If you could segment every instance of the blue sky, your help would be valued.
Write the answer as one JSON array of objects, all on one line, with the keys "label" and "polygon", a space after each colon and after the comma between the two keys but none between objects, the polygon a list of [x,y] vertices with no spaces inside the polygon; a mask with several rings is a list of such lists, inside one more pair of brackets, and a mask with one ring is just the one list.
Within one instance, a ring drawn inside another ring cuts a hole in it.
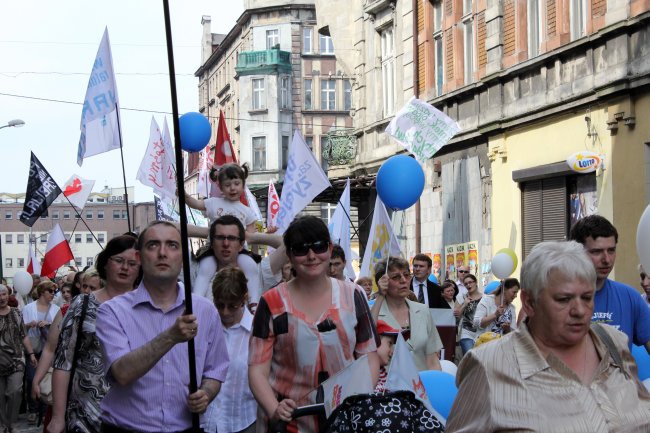
[{"label": "blue sky", "polygon": [[[73,173],[96,181],[95,192],[105,185],[122,186],[122,175],[119,150],[87,158],[81,168],[76,163],[81,108],[93,62],[105,27],[109,30],[120,103],[127,184],[136,186],[135,201],[152,201],[152,190],[136,181],[135,176],[149,139],[149,128],[152,114],[161,126],[165,112],[171,113],[171,108],[162,1],[146,0],[101,2],[74,0],[45,1],[0,2],[0,126],[15,118],[25,120],[26,125],[20,128],[5,128],[0,130],[0,151],[2,166],[0,192],[23,193],[26,188],[30,151],[34,152],[58,183],[63,184]],[[171,0],[171,13],[179,109],[181,113],[198,110],[198,79],[192,75],[200,67],[201,15],[212,15],[212,33],[227,33],[243,11],[242,1]],[[52,102],[30,98],[37,98],[70,102]],[[171,114],[166,115],[171,129]],[[149,110],[157,113],[133,111]]]}]

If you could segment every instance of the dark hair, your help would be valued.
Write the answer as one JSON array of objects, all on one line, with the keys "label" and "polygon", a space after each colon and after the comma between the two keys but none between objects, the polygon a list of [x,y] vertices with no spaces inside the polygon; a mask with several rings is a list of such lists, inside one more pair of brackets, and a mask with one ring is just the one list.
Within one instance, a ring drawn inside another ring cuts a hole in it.
[{"label": "dark hair", "polygon": [[154,220],[147,225],[142,231],[139,236],[137,240],[136,249],[141,250],[144,245],[144,238],[147,231],[151,228],[158,225],[163,225],[174,228],[180,235],[180,231],[176,225],[171,222],[162,220]]},{"label": "dark hair", "polygon": [[450,280],[446,280],[442,283],[441,288],[443,292],[445,288],[449,287],[453,287],[454,289],[454,295],[453,299],[455,300],[458,294],[459,294],[459,290],[457,285],[454,281]]},{"label": "dark hair", "polygon": [[73,279],[72,283],[75,288],[75,290],[79,291],[81,287],[82,281],[83,272],[75,272],[75,275]]},{"label": "dark hair", "polygon": [[339,258],[344,262],[346,262],[345,252],[341,246],[337,244],[334,244],[333,247],[330,258],[330,260],[335,258]]},{"label": "dark hair", "polygon": [[[397,269],[404,270],[410,270],[410,267],[408,261],[400,257],[390,257],[388,261],[388,270],[393,270]],[[375,264],[374,271],[375,283],[378,284],[379,279],[385,274],[387,273],[387,262],[385,258]]]},{"label": "dark hair", "polygon": [[236,179],[240,179],[245,184],[248,173],[248,167],[246,163],[241,166],[235,163],[229,163],[224,165],[219,168],[215,167],[212,167],[209,174],[211,180],[220,184],[227,180]]},{"label": "dark hair", "polygon": [[110,240],[102,251],[97,255],[96,266],[97,271],[101,279],[106,280],[106,266],[110,257],[121,253],[125,251],[136,247],[137,239],[130,235],[121,235]]},{"label": "dark hair", "polygon": [[236,217],[232,215],[223,215],[215,220],[210,227],[209,235],[209,239],[210,245],[213,243],[217,224],[225,226],[233,225],[237,226],[239,232],[239,236],[241,239],[241,243],[243,244],[245,240],[245,229],[241,221]]},{"label": "dark hair", "polygon": [[478,281],[475,275],[469,273],[464,276],[463,277],[461,281],[464,284],[465,279],[468,278],[472,279],[474,282],[478,282]]},{"label": "dark hair", "polygon": [[283,236],[283,242],[289,256],[291,253],[291,246],[298,243],[322,241],[323,240],[331,243],[330,233],[325,223],[320,218],[309,215],[296,218],[292,221]]},{"label": "dark hair", "polygon": [[248,301],[248,292],[247,285],[248,281],[243,271],[236,267],[227,267],[218,271],[213,281],[212,286],[213,299],[216,305],[217,300],[225,301],[238,300]]},{"label": "dark hair", "polygon": [[[503,286],[505,287],[505,291],[515,286],[520,287],[519,279],[515,278],[508,278],[503,281]],[[501,292],[501,285],[499,285],[497,289],[496,289],[491,293],[495,296],[499,295]]]},{"label": "dark hair", "polygon": [[61,287],[59,291],[63,292],[65,288],[69,288],[71,293],[71,297],[73,298],[80,294],[80,290],[75,287],[74,284],[68,282],[64,282]]},{"label": "dark hair", "polygon": [[420,253],[418,254],[417,254],[413,257],[412,262],[416,261],[422,261],[426,262],[428,267],[431,268],[432,266],[432,259],[428,256],[425,254]]},{"label": "dark hair", "polygon": [[591,215],[583,218],[576,222],[574,226],[571,228],[568,239],[576,241],[584,245],[588,237],[595,239],[599,237],[603,237],[605,238],[614,236],[616,244],[618,241],[618,233],[615,227],[605,218],[599,215]]}]

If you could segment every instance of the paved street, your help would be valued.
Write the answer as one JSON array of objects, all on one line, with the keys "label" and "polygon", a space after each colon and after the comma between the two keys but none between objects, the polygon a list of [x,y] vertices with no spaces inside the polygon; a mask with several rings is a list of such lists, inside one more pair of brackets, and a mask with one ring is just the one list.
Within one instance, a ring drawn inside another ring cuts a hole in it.
[{"label": "paved street", "polygon": [[27,422],[26,414],[20,414],[17,425],[15,427],[15,431],[19,433],[37,433],[42,431],[42,425],[38,427],[34,424],[31,424]]}]

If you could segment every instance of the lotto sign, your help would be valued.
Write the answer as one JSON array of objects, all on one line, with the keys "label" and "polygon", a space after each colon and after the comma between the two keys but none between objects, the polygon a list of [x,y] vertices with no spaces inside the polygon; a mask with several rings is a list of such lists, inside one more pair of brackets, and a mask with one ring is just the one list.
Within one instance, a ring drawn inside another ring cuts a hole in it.
[{"label": "lotto sign", "polygon": [[581,173],[588,173],[596,171],[603,161],[604,157],[595,153],[591,151],[583,151],[575,153],[568,158],[566,162],[573,171]]}]

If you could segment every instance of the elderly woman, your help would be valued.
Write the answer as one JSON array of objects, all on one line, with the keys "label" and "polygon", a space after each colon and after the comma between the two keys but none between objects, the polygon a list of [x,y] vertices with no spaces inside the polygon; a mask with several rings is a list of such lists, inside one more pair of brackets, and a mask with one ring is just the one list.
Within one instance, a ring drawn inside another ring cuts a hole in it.
[{"label": "elderly woman", "polygon": [[[257,430],[262,432],[267,426],[267,419],[289,422],[297,400],[306,395],[328,377],[335,374],[353,362],[355,358],[367,354],[373,381],[378,379],[379,364],[376,352],[378,338],[364,294],[351,282],[337,280],[328,276],[329,263],[332,246],[328,229],[323,221],[313,216],[304,216],[296,219],[291,223],[284,234],[283,241],[296,276],[289,281],[281,283],[262,295],[254,317],[249,349],[248,371],[250,387],[260,407]],[[292,422],[289,426],[290,431],[309,432],[317,431],[315,417],[304,417]]]},{"label": "elderly woman", "polygon": [[565,432],[647,432],[650,424],[650,395],[637,378],[637,371],[624,334],[607,325],[591,324],[596,278],[594,266],[581,245],[575,242],[543,242],[534,247],[522,266],[522,303],[528,317],[514,332],[469,352],[460,365],[457,374],[458,393],[447,422],[447,432],[495,432],[506,431]]},{"label": "elderly woman", "polygon": [[18,431],[13,426],[17,419],[22,397],[23,373],[25,369],[25,361],[24,352],[32,367],[36,367],[36,358],[32,349],[30,341],[26,333],[21,314],[17,308],[13,308],[8,305],[9,293],[7,286],[0,284],[0,427],[3,432],[14,433]]},{"label": "elderly woman", "polygon": [[501,335],[509,332],[517,327],[516,312],[514,305],[512,303],[516,298],[520,288],[519,281],[515,278],[507,278],[503,282],[493,293],[483,296],[476,309],[474,316],[474,324],[479,328],[480,332],[491,331]]},{"label": "elderly woman", "polygon": [[456,298],[459,292],[459,290],[455,282],[450,280],[446,280],[441,284],[442,293],[442,297],[444,302],[442,305],[446,308],[455,309]]},{"label": "elderly woman", "polygon": [[643,291],[642,296],[649,308],[650,306],[650,276],[645,271],[642,265],[639,265],[638,267],[640,275],[640,284]]},{"label": "elderly woman", "polygon": [[[48,433],[74,432],[99,433],[101,424],[99,404],[109,389],[109,383],[104,373],[103,357],[99,341],[95,333],[95,324],[100,304],[133,289],[141,268],[135,250],[137,239],[130,235],[123,235],[111,239],[97,257],[96,263],[97,269],[90,269],[84,274],[82,287],[83,295],[75,298],[62,322],[59,340],[54,359],[52,380],[54,401],[52,411],[52,418],[48,426]],[[83,323],[79,331],[83,315]]]},{"label": "elderly woman", "polygon": [[443,346],[428,306],[419,303],[408,299],[411,285],[411,275],[409,271],[409,263],[404,259],[397,257],[390,257],[388,263],[384,259],[375,265],[375,280],[379,288],[372,309],[373,319],[382,320],[394,329],[410,330],[410,336],[407,342],[418,370],[441,370],[439,359],[439,353]]}]

